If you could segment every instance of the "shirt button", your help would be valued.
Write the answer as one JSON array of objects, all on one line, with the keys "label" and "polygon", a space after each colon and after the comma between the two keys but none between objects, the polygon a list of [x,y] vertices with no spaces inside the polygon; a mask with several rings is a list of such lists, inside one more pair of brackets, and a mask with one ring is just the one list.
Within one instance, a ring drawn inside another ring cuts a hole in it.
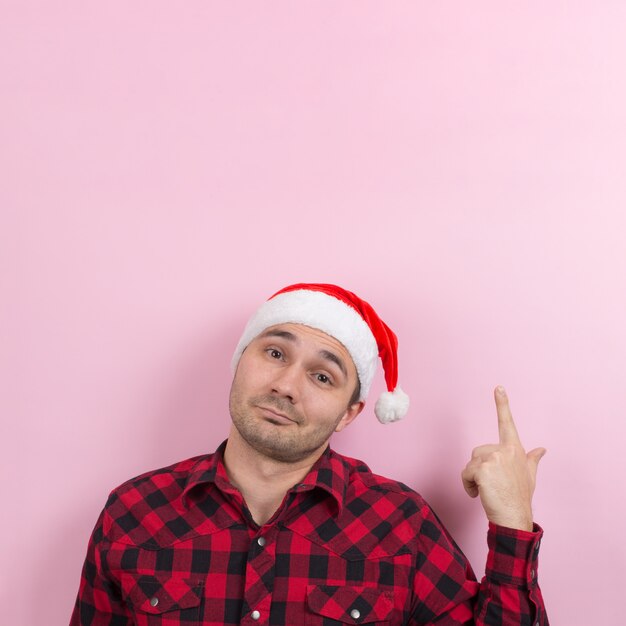
[{"label": "shirt button", "polygon": [[541,541],[542,540],[538,540],[535,545],[535,550],[539,550],[540,545]]},{"label": "shirt button", "polygon": [[354,620],[358,620],[359,619],[361,615],[359,610],[357,609],[353,609],[350,613],[350,615]]},{"label": "shirt button", "polygon": [[534,579],[535,577],[535,570],[533,569],[531,569],[530,573],[531,579],[535,580]]},{"label": "shirt button", "polygon": [[259,611],[257,610],[255,610],[251,612],[251,618],[256,621],[260,619],[261,615]]},{"label": "shirt button", "polygon": [[263,537],[259,537],[257,540],[257,544],[262,547],[264,547],[266,544],[266,539]]},{"label": "shirt button", "polygon": [[149,602],[152,607],[156,607],[158,605],[159,601],[160,600],[156,597],[152,597]]}]

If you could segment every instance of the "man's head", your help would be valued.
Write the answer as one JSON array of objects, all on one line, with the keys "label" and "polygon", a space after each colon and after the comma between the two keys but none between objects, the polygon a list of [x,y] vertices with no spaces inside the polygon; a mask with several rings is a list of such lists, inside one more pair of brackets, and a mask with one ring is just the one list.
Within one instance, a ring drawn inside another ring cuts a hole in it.
[{"label": "man's head", "polygon": [[397,386],[397,339],[369,304],[352,293],[334,285],[320,284],[298,284],[283,289],[266,301],[248,322],[233,356],[234,377],[230,405],[234,424],[244,437],[259,438],[254,443],[258,446],[280,447],[282,455],[295,457],[308,447],[318,447],[324,444],[333,432],[347,426],[361,411],[371,385],[379,355],[383,362],[388,390],[377,403],[375,411],[380,421],[385,423],[399,419],[408,410],[408,398]]},{"label": "man's head", "polygon": [[345,428],[362,410],[364,404],[361,400],[352,401],[355,388],[358,383],[356,369],[348,352],[342,344],[322,331],[300,324],[287,323],[271,326],[253,339],[240,358],[233,380],[230,397],[230,412],[236,432],[249,446],[268,457],[284,462],[294,462],[317,456],[326,445],[332,434]]}]

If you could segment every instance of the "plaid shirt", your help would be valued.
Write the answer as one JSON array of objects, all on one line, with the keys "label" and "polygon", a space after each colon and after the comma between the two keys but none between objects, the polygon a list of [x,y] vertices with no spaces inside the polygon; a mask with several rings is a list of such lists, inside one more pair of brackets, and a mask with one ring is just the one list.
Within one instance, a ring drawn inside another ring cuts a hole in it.
[{"label": "plaid shirt", "polygon": [[478,624],[547,626],[548,622],[537,580],[537,557],[541,530],[531,533],[489,525],[486,577],[479,585],[465,557],[421,496],[402,484],[373,474],[366,465],[327,449],[302,482],[291,489],[271,520],[261,527],[254,522],[240,493],[230,484],[222,461],[225,442],[214,455],[196,457],[132,479],[112,492],[91,536],[71,626],[172,626],[263,625],[272,626],[365,624],[412,625],[436,623],[440,625]]}]

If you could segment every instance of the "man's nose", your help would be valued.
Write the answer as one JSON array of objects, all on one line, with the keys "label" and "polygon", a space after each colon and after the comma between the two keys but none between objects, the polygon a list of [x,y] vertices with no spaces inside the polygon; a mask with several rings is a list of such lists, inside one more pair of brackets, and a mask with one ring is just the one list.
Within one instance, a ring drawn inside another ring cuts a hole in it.
[{"label": "man's nose", "polygon": [[299,389],[301,382],[302,374],[296,366],[289,365],[280,369],[272,381],[272,393],[288,398],[292,403],[297,401],[299,394]]}]

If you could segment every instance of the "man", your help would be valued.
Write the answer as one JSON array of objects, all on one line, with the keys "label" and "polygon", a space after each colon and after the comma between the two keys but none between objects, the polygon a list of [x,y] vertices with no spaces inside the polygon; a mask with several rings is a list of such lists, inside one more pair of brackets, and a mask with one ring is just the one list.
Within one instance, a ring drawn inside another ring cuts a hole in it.
[{"label": "man", "polygon": [[495,391],[500,442],[476,448],[462,476],[467,492],[480,498],[489,520],[487,575],[479,585],[465,557],[421,496],[400,483],[372,474],[364,463],[336,454],[328,446],[332,433],[347,427],[362,410],[380,355],[388,388],[374,408],[381,422],[395,421],[408,411],[408,398],[397,385],[397,339],[368,303],[334,285],[299,284],[287,287],[270,298],[249,321],[233,356],[234,377],[230,395],[231,433],[214,454],[193,458],[130,480],[112,492],[91,537],[71,625],[89,626],[261,625],[276,626],[351,624],[494,624],[549,624],[537,580],[537,555],[542,530],[532,522],[531,504],[537,465],[545,450],[523,451],[503,389]]}]

